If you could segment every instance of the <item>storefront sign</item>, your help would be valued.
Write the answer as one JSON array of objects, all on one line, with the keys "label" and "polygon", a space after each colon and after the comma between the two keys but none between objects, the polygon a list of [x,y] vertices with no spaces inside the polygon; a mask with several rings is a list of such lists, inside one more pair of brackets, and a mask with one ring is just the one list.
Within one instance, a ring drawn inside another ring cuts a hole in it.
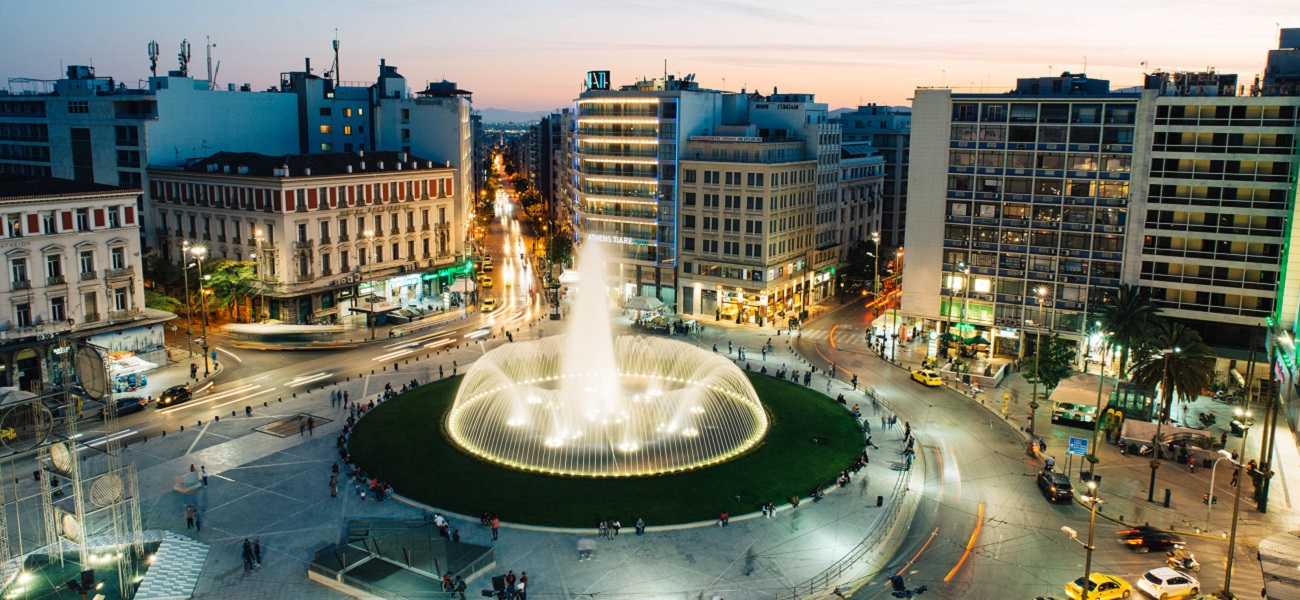
[{"label": "storefront sign", "polygon": [[389,279],[389,285],[393,287],[403,287],[418,284],[421,279],[419,274],[409,274],[407,275],[397,276]]},{"label": "storefront sign", "polygon": [[1001,328],[997,328],[995,335],[1002,338],[1019,338],[1017,331],[1015,329]]},{"label": "storefront sign", "polygon": [[586,75],[586,87],[590,90],[610,90],[610,71],[589,71]]}]

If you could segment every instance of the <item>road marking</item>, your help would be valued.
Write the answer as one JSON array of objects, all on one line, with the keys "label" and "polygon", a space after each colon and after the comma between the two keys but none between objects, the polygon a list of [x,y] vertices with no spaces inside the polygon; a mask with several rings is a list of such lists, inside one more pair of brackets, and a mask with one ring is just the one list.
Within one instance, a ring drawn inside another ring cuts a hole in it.
[{"label": "road marking", "polygon": [[193,401],[175,406],[157,410],[156,414],[167,414],[189,408],[195,408],[213,401],[244,393],[261,387],[263,386],[255,384],[245,386],[218,394],[211,394],[203,399],[198,401]]},{"label": "road marking", "polygon": [[981,528],[985,509],[985,506],[982,502],[979,507],[978,516],[978,520],[964,552],[958,562],[942,581],[946,582],[950,581],[963,564],[970,553],[976,540]]},{"label": "road marking", "polygon": [[834,339],[835,333],[839,326],[838,324],[831,327],[828,336],[829,344],[832,349],[836,348]]},{"label": "road marking", "polygon": [[209,420],[200,430],[184,454],[187,455],[192,453],[199,440],[201,439],[206,432],[213,421]]},{"label": "road marking", "polygon": [[216,350],[226,354],[232,357],[238,362],[242,364],[242,358],[227,350],[217,346]]},{"label": "road marking", "polygon": [[[937,534],[939,528],[936,527],[924,544],[917,552],[897,573],[897,575],[902,575],[916,560],[927,547]],[[886,581],[887,585],[890,582]]]},{"label": "road marking", "polygon": [[296,387],[309,384],[315,381],[329,377],[334,374],[331,372],[319,372],[311,375],[304,375],[296,377],[286,384],[289,387]]}]

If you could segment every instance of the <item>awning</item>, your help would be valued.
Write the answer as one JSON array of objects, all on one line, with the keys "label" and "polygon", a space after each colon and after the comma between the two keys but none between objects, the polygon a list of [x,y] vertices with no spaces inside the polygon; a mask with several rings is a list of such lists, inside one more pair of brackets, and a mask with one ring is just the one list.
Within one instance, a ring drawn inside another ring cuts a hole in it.
[{"label": "awning", "polygon": [[661,309],[666,304],[657,298],[650,296],[637,296],[631,298],[624,303],[624,307],[642,311],[651,311]]},{"label": "awning", "polygon": [[470,279],[466,278],[458,278],[449,288],[450,291],[460,293],[470,293],[473,289],[473,285]]}]

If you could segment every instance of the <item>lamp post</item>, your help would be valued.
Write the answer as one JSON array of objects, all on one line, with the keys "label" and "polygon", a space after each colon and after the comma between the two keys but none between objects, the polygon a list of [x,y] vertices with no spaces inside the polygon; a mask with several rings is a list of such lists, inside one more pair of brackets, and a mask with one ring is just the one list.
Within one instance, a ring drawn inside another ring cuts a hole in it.
[{"label": "lamp post", "polygon": [[1029,405],[1030,411],[1028,422],[1027,431],[1032,438],[1035,432],[1035,419],[1038,406],[1037,385],[1040,378],[1041,356],[1041,341],[1042,325],[1044,310],[1043,305],[1048,291],[1046,287],[1040,286],[1034,291],[1038,299],[1039,311],[1039,321],[1036,333],[1035,356],[1035,373]]},{"label": "lamp post", "polygon": [[185,288],[186,306],[187,328],[186,332],[187,340],[187,349],[191,358],[193,353],[192,334],[192,310],[193,306],[192,299],[190,295],[188,280],[188,265],[190,247],[188,241],[182,241],[182,272]]},{"label": "lamp post", "polygon": [[[364,271],[371,271],[374,269],[369,265],[373,259],[373,249],[375,232],[372,230],[364,230],[363,235],[367,240],[367,244],[362,283],[366,282],[366,274]],[[369,307],[366,313],[366,320],[367,326],[371,331],[373,340],[376,335],[373,322],[374,306],[373,283],[372,286],[372,294],[369,303]]]},{"label": "lamp post", "polygon": [[1152,441],[1153,453],[1150,463],[1151,471],[1148,494],[1148,502],[1154,501],[1154,493],[1157,471],[1159,467],[1161,430],[1164,419],[1165,407],[1171,396],[1170,384],[1168,379],[1169,361],[1172,356],[1178,352],[1178,348],[1160,350],[1163,355],[1163,370],[1160,396],[1157,404],[1156,421],[1157,427]]},{"label": "lamp post", "polygon": [[198,276],[198,283],[202,308],[201,318],[202,328],[202,346],[204,361],[204,371],[205,377],[211,373],[209,352],[207,302],[206,297],[206,292],[203,285],[202,261],[207,249],[201,246],[191,247],[191,253],[196,257],[196,261]]},{"label": "lamp post", "polygon": [[[896,355],[896,348],[899,332],[899,312],[901,309],[901,299],[900,306],[893,310],[894,334],[892,340],[890,357],[891,362]],[[901,287],[902,260],[904,252],[902,248],[898,248],[896,252],[896,260],[894,272],[890,278],[897,278],[896,286]]]},{"label": "lamp post", "polygon": [[[1222,456],[1214,461],[1212,467],[1209,492],[1206,500],[1207,506],[1206,529],[1208,533],[1210,527],[1210,522],[1212,507],[1215,501],[1215,477],[1218,463],[1224,460],[1232,460],[1231,455],[1224,449],[1220,449],[1219,452]],[[1237,486],[1240,487],[1240,479]]]},{"label": "lamp post", "polygon": [[873,273],[873,300],[879,299],[880,294],[879,265],[879,258],[880,250],[879,248],[880,236],[879,232],[872,232],[871,237],[873,244],[873,255],[874,260]]},{"label": "lamp post", "polygon": [[1084,546],[1086,550],[1085,567],[1081,588],[1081,600],[1088,600],[1091,571],[1091,565],[1092,553],[1095,548],[1094,543],[1094,536],[1097,505],[1101,502],[1097,496],[1097,486],[1096,481],[1087,481],[1088,495],[1084,499],[1091,504],[1089,530],[1087,543],[1080,542],[1077,538],[1077,532],[1068,527],[1062,527],[1062,531],[1068,535],[1071,539]]},{"label": "lamp post", "polygon": [[[1231,597],[1230,589],[1235,551],[1235,542],[1240,505],[1241,491],[1244,484],[1241,480],[1241,472],[1244,466],[1242,460],[1234,460],[1233,463],[1237,469],[1238,483],[1236,490],[1230,531],[1227,564],[1224,585],[1221,596]],[[1245,457],[1245,446],[1250,424],[1251,412],[1237,407],[1234,411],[1242,427],[1242,448],[1241,459]]]},{"label": "lamp post", "polygon": [[[1093,436],[1090,455],[1084,458],[1090,462],[1089,468],[1090,472],[1095,472],[1095,467],[1101,427],[1102,405],[1104,382],[1104,369],[1099,363],[1099,371],[1098,376],[1099,380],[1097,392],[1096,409],[1093,421],[1094,425],[1094,434]],[[1107,333],[1102,341],[1103,357],[1110,338],[1113,333]],[[1100,321],[1096,324],[1100,327]]]},{"label": "lamp post", "polygon": [[265,298],[265,289],[266,285],[264,279],[262,261],[266,260],[265,251],[263,247],[263,232],[260,228],[255,230],[254,237],[257,242],[258,252],[253,258],[258,258],[257,265],[258,280],[261,294],[261,298],[259,312],[259,322],[264,320],[269,319],[269,311],[267,310]]}]

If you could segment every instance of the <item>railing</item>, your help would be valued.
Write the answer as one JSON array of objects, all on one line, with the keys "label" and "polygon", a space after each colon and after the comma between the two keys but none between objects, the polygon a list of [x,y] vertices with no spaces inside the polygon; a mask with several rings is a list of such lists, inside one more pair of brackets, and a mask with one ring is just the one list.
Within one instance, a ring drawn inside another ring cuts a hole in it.
[{"label": "railing", "polygon": [[27,290],[31,288],[31,284],[30,280],[14,281],[11,289],[14,291]]},{"label": "railing", "polygon": [[62,275],[55,276],[49,276],[47,279],[47,286],[60,285],[66,283],[66,278]]},{"label": "railing", "polygon": [[308,249],[314,247],[314,240],[308,239],[304,240],[299,240],[294,243],[294,249]]},{"label": "railing", "polygon": [[138,311],[134,309],[125,309],[127,310],[109,311],[109,321],[115,321],[129,319],[134,317],[137,315]]},{"label": "railing", "polygon": [[49,321],[42,323],[32,325],[11,327],[0,331],[0,341],[10,341],[43,334],[52,334],[67,331],[72,328],[72,322],[67,320],[61,321]]},{"label": "railing", "polygon": [[105,278],[110,279],[130,277],[134,275],[134,266],[129,266],[124,268],[108,269],[106,271]]}]

